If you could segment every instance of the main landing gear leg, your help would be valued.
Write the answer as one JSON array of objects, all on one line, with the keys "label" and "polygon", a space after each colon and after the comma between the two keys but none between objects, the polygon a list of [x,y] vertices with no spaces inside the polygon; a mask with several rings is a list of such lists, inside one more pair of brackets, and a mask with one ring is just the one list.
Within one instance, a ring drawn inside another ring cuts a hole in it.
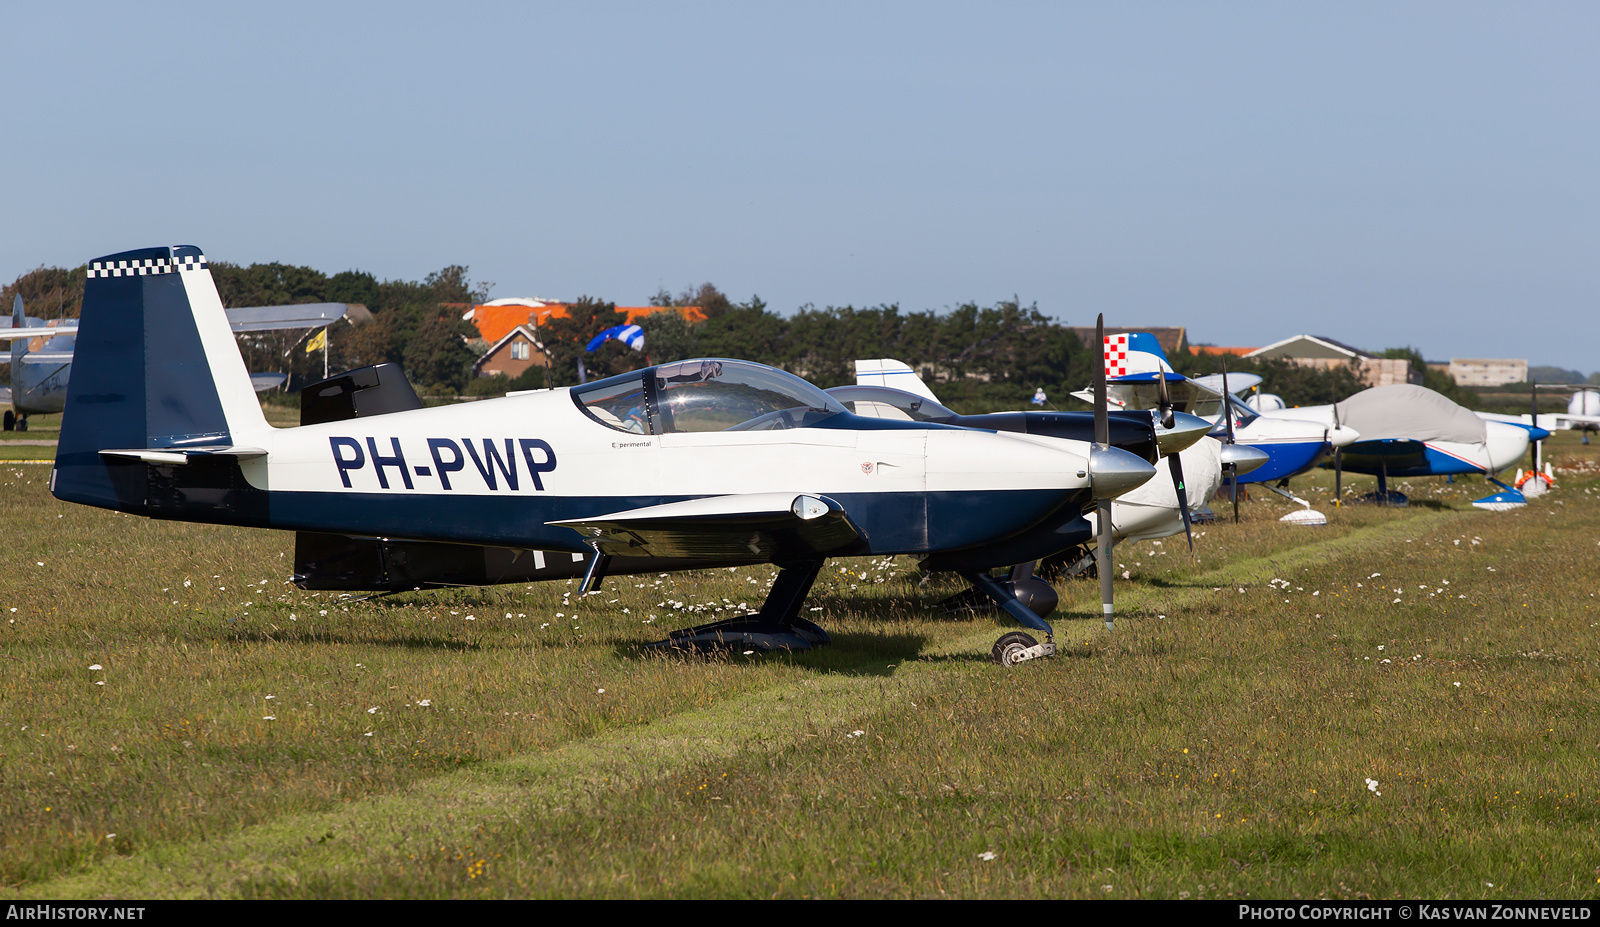
[{"label": "main landing gear leg", "polygon": [[779,564],[780,571],[768,596],[759,612],[672,632],[667,639],[649,645],[660,648],[706,650],[731,649],[766,651],[779,649],[797,651],[831,643],[828,634],[816,624],[799,616],[799,611],[824,562],[819,560]]},{"label": "main landing gear leg", "polygon": [[1056,651],[1051,626],[1021,602],[997,581],[986,573],[974,571],[960,574],[977,589],[990,597],[998,605],[1027,628],[1044,633],[1045,639],[1042,645],[1029,635],[1021,632],[1009,632],[997,640],[991,655],[1001,665],[1009,666],[1030,660],[1054,655]]}]

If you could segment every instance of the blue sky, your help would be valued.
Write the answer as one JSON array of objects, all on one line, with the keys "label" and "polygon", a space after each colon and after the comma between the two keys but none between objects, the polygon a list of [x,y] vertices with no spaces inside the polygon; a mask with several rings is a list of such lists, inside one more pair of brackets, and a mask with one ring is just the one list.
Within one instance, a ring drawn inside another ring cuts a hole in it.
[{"label": "blue sky", "polygon": [[774,308],[897,303],[908,312],[1017,297],[1064,321],[1187,326],[1195,342],[1257,346],[1306,331],[1371,349],[1414,344],[1429,357],[1517,357],[1592,372],[1600,358],[1600,5],[1580,3],[727,3],[156,4],[11,4],[0,8],[5,139],[0,145],[0,278],[150,244],[194,243],[220,261],[281,261],[411,280],[458,262],[500,296],[600,297],[626,304],[709,280],[740,301],[757,293]]}]

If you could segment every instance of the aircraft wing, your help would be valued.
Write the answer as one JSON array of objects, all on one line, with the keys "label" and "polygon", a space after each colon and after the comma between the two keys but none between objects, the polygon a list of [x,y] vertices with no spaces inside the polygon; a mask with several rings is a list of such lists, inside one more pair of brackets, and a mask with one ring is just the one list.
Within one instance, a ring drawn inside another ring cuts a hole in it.
[{"label": "aircraft wing", "polygon": [[[1209,418],[1220,411],[1221,390],[1209,388],[1199,381],[1173,373],[1161,374],[1150,372],[1125,375],[1107,379],[1107,400],[1109,406],[1120,409],[1156,409],[1160,403],[1160,378],[1167,381],[1170,395],[1177,409]],[[1087,389],[1070,394],[1093,404],[1093,390]]]},{"label": "aircraft wing", "polygon": [[65,336],[75,336],[78,330],[74,324],[73,326],[42,327],[26,328],[21,327],[9,328],[0,328],[0,342],[8,342],[20,338],[30,339],[42,337],[46,339]]},{"label": "aircraft wing", "polygon": [[311,303],[290,305],[257,307],[235,307],[225,310],[231,328],[235,333],[324,327],[345,317],[349,304],[339,303]]},{"label": "aircraft wing", "polygon": [[[323,327],[345,317],[348,305],[341,303],[313,303],[281,306],[253,307],[238,307],[225,310],[230,326],[234,333]],[[22,327],[0,328],[0,343],[20,338],[55,337],[76,335],[78,331],[76,324],[48,327]]]},{"label": "aircraft wing", "polygon": [[717,496],[641,508],[592,517],[548,522],[578,530],[607,555],[669,557],[708,560],[757,557],[777,562],[848,554],[863,540],[858,529],[838,503],[824,496],[800,493],[759,493]]},{"label": "aircraft wing", "polygon": [[[1227,385],[1236,396],[1261,383],[1263,378],[1258,375],[1249,373],[1232,373],[1227,376]],[[1223,374],[1210,374],[1193,378],[1194,382],[1219,394],[1223,391]]]}]

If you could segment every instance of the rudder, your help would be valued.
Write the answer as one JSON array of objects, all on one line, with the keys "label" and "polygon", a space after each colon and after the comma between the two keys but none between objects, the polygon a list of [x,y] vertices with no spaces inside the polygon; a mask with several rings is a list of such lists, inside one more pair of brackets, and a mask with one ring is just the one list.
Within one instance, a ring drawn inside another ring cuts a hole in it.
[{"label": "rudder", "polygon": [[90,262],[51,492],[63,500],[126,510],[143,508],[143,463],[108,458],[98,452],[108,449],[169,448],[176,449],[237,444],[244,435],[257,435],[267,428],[202,252],[192,245],[126,251]]}]

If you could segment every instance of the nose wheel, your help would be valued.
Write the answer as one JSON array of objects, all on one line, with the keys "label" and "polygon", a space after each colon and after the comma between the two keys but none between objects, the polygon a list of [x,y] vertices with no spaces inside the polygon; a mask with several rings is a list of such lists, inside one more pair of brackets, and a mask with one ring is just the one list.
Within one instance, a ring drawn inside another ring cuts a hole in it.
[{"label": "nose wheel", "polygon": [[1044,643],[1040,644],[1030,635],[1020,632],[1008,632],[997,640],[991,652],[992,659],[1001,666],[1012,666],[1031,660],[1055,655],[1055,646],[1052,637],[1047,636]]}]

